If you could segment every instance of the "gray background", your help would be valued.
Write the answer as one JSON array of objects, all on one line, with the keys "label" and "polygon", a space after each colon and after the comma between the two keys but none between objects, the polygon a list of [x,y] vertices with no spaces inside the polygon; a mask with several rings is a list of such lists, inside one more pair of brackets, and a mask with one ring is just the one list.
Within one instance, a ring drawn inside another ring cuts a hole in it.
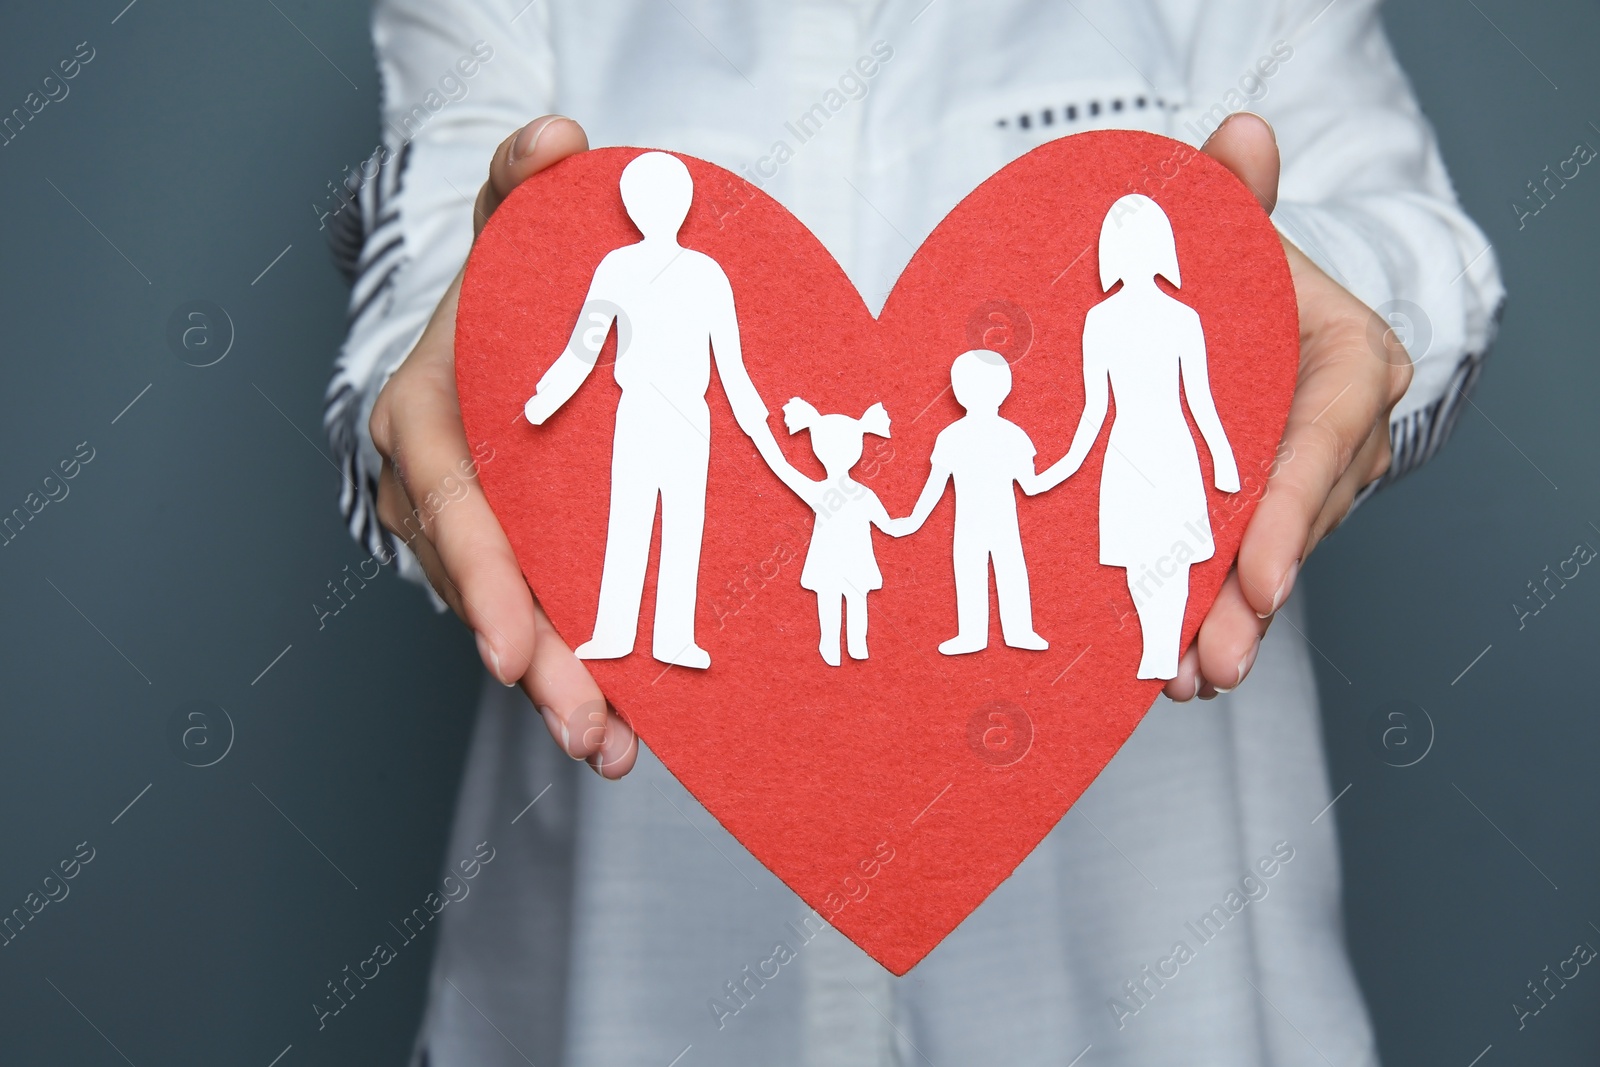
[{"label": "gray background", "polygon": [[[338,483],[319,430],[321,392],[342,330],[344,293],[310,206],[376,143],[377,87],[362,4],[97,2],[8,6],[0,39],[0,111],[9,111],[84,39],[97,56],[0,156],[1,274],[0,513],[10,512],[85,440],[95,457],[1,554],[0,913],[17,906],[83,840],[96,857],[0,956],[0,1058],[7,1063],[267,1063],[292,1044],[283,1064],[403,1062],[420,1009],[430,938],[416,943],[321,1033],[308,1004],[434,887],[479,676],[469,637],[387,575],[320,628],[311,605],[361,552],[346,537],[332,505]],[[1388,1063],[1403,1064],[1592,1063],[1600,1056],[1600,978],[1586,972],[1519,1033],[1510,1002],[1582,939],[1600,944],[1600,852],[1593,847],[1599,729],[1589,711],[1600,580],[1586,569],[1520,631],[1512,603],[1583,540],[1597,547],[1594,250],[1600,234],[1600,175],[1590,166],[1520,232],[1508,202],[1581,139],[1600,147],[1596,5],[1400,0],[1386,16],[1468,206],[1495,241],[1512,295],[1497,351],[1449,449],[1421,472],[1370,502],[1307,570],[1332,772],[1346,866],[1348,933]],[[165,339],[169,316],[195,298],[225,307],[236,338],[225,360],[201,370],[179,361]],[[185,750],[172,742],[174,716],[192,700],[215,709]]]}]

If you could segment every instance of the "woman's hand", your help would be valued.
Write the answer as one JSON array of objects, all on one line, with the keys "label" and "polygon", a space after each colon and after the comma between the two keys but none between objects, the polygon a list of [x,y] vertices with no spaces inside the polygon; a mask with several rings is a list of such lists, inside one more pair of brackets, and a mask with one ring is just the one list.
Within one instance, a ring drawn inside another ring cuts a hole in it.
[{"label": "woman's hand", "polygon": [[[573,656],[531,594],[507,538],[475,479],[468,481],[465,497],[452,490],[445,505],[437,509],[414,506],[446,483],[458,485],[461,472],[474,469],[461,418],[455,380],[454,332],[461,277],[459,273],[439,304],[419,341],[379,394],[369,424],[373,441],[384,460],[376,508],[385,527],[407,541],[435,590],[474,631],[485,666],[506,686],[519,684],[540,711],[552,735],[571,757],[584,759],[604,777],[618,778],[632,768],[638,746],[630,727],[612,711],[582,663]],[[489,176],[478,195],[474,212],[475,235],[508,194],[525,179],[563,158],[588,149],[584,130],[571,120],[548,115],[529,124],[502,143],[490,161]]]},{"label": "woman's hand", "polygon": [[1214,484],[1219,491],[1229,493],[1236,493],[1240,491],[1241,485],[1234,456],[1230,451],[1219,455],[1214,460]]},{"label": "woman's hand", "polygon": [[[1237,561],[1165,691],[1173,700],[1204,699],[1235,688],[1249,672],[1272,617],[1288,598],[1305,557],[1348,511],[1357,492],[1387,471],[1390,461],[1388,417],[1412,380],[1412,364],[1404,348],[1377,315],[1285,240],[1285,247],[1299,304],[1301,345],[1300,372],[1277,465],[1245,532]],[[1214,133],[1203,148],[1254,190],[1266,211],[1275,207],[1280,159],[1271,126],[1255,115],[1239,112]],[[1384,340],[1380,351],[1371,342],[1378,336]]]}]

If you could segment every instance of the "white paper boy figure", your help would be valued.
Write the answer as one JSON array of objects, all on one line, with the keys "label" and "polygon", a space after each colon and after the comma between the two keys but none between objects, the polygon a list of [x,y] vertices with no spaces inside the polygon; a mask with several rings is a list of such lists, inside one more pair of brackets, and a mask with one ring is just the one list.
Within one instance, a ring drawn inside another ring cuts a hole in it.
[{"label": "white paper boy figure", "polygon": [[1011,390],[1011,373],[1003,356],[988,350],[971,350],[957,357],[950,372],[954,396],[968,413],[939,432],[930,459],[932,471],[910,517],[893,521],[888,532],[897,536],[912,533],[921,527],[953,477],[955,488],[954,568],[957,598],[958,634],[938,647],[946,656],[974,652],[987,648],[989,623],[988,570],[992,559],[1003,637],[1007,646],[1043,651],[1049,644],[1033,630],[1029,584],[1018,524],[1014,483],[1030,496],[1059,484],[1034,472],[1035,448],[1024,430],[1000,416],[998,408]]},{"label": "white paper boy figure", "polygon": [[830,666],[840,666],[841,602],[843,606],[849,656],[860,661],[868,658],[866,593],[884,585],[872,544],[872,525],[891,533],[891,519],[875,492],[850,477],[850,471],[862,455],[863,434],[889,437],[890,419],[881,403],[875,403],[858,419],[840,414],[821,415],[813,405],[797,397],[784,404],[785,424],[791,434],[809,429],[813,449],[828,474],[825,481],[816,481],[798,472],[776,448],[760,450],[778,477],[815,511],[812,537],[800,580],[801,586],[817,593],[820,631],[819,653]]}]

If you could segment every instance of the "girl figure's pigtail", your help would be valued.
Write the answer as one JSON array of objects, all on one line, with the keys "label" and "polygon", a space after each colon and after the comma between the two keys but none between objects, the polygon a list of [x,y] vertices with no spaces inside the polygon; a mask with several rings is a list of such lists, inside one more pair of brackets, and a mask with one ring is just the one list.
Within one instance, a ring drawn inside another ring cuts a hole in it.
[{"label": "girl figure's pigtail", "polygon": [[890,437],[890,419],[883,405],[879,402],[872,405],[861,417],[857,422],[863,432],[872,434],[886,439]]},{"label": "girl figure's pigtail", "polygon": [[815,407],[798,397],[793,397],[783,407],[785,425],[790,433],[794,434],[817,425],[822,417]]}]

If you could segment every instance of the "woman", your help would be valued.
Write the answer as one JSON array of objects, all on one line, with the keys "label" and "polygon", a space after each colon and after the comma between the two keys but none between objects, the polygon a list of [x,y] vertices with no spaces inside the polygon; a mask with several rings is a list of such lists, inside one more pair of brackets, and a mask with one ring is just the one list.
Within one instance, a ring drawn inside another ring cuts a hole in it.
[{"label": "woman", "polygon": [[[538,609],[481,492],[429,514],[399,558],[472,626],[489,672],[531,697],[486,686],[455,820],[452,859],[488,839],[498,856],[469,899],[445,912],[416,1059],[431,1064],[654,1065],[1068,1064],[1094,1046],[1080,1064],[1355,1064],[1374,1060],[1372,1034],[1342,943],[1333,814],[1311,821],[1329,802],[1310,659],[1295,627],[1266,628],[1288,601],[1300,560],[1366,485],[1404,473],[1443,440],[1489,341],[1500,291],[1494,256],[1456,203],[1436,148],[1368,0],[992,0],[790,0],[759,3],[597,0],[381,0],[374,17],[390,163],[362,195],[364,240],[351,329],[331,391],[329,431],[360,491],[345,498],[352,529],[375,545],[402,528],[431,488],[470,459],[453,390],[454,283],[478,226],[530,174],[594,143],[671,147],[750,175],[814,231],[875,308],[932,226],[981,180],[1042,141],[1086,128],[1131,127],[1198,142],[1256,190],[1285,238],[1302,315],[1302,371],[1285,438],[1296,459],[1267,484],[1230,577],[1165,692],[1179,702],[1252,681],[1199,710],[1160,701],[1074,809],[985,904],[906,978],[896,980],[831,930],[812,937],[772,979],[757,973],[806,910],[711,819],[634,739]],[[1373,309],[1402,298],[1428,309],[1435,342],[1414,370]],[[1252,899],[1172,977],[1160,976],[1188,922],[1235,897]],[[446,104],[435,91],[442,74],[487,51],[464,97]],[[1272,118],[1278,133],[1253,116],[1221,117],[1248,104]]]},{"label": "woman", "polygon": [[1241,488],[1236,463],[1210,393],[1203,331],[1197,313],[1156,286],[1157,275],[1182,288],[1171,222],[1156,202],[1138,194],[1121,197],[1106,214],[1099,241],[1101,289],[1124,287],[1088,312],[1082,340],[1085,407],[1068,454],[1043,475],[1051,484],[1075,474],[1100,433],[1108,408],[1108,379],[1118,407],[1103,465],[1099,497],[1100,564],[1124,568],[1141,627],[1143,651],[1137,677],[1167,679],[1176,677],[1190,565],[1212,558],[1215,551],[1198,457],[1179,400],[1179,383],[1212,456],[1216,489],[1233,494]]}]

